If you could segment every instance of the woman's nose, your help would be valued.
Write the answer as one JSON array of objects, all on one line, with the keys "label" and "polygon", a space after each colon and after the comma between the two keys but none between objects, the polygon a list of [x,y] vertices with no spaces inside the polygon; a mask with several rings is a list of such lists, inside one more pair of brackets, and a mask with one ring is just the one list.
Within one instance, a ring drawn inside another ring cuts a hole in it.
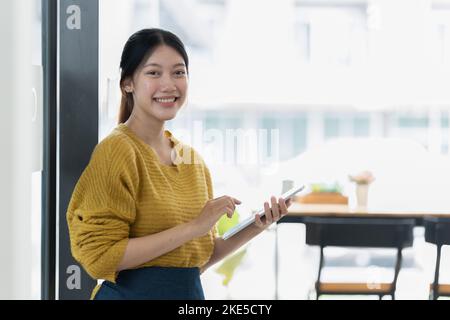
[{"label": "woman's nose", "polygon": [[176,90],[175,82],[173,80],[170,76],[164,76],[161,78],[160,85],[160,90],[163,91],[168,92]]}]

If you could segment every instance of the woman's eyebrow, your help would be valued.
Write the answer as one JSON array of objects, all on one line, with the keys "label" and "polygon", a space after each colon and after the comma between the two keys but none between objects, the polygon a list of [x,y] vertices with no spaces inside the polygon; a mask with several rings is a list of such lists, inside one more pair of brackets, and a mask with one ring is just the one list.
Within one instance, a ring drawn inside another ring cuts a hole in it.
[{"label": "woman's eyebrow", "polygon": [[[152,66],[161,68],[163,67],[159,64],[155,63],[149,63],[144,65],[144,68],[150,66]],[[183,63],[178,63],[174,65],[173,64],[173,68],[180,67],[185,67],[185,64]]]},{"label": "woman's eyebrow", "polygon": [[162,68],[162,66],[158,64],[154,63],[147,63],[149,64],[145,64],[144,67],[144,68],[149,66],[153,66],[157,67]]}]

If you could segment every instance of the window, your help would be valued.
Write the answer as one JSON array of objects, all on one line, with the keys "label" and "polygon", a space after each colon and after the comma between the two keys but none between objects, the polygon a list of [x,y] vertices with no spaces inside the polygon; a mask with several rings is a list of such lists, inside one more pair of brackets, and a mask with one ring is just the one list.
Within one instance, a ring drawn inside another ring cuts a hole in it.
[{"label": "window", "polygon": [[[263,142],[267,159],[276,151],[280,171],[273,175],[264,174],[261,163],[253,166],[240,165],[237,157],[230,159],[227,146],[202,137],[203,141],[190,140],[211,168],[215,195],[234,194],[241,197],[249,209],[259,209],[261,196],[270,188],[277,194],[281,186],[281,171],[308,183],[313,178],[348,180],[347,174],[354,169],[353,156],[361,157],[361,163],[376,159],[362,152],[355,152],[355,142],[366,140],[361,138],[402,138],[427,146],[430,141],[430,128],[436,125],[430,119],[426,103],[420,107],[420,113],[409,112],[413,107],[406,105],[406,111],[395,110],[397,102],[414,101],[415,90],[409,90],[409,74],[405,76],[402,71],[389,69],[391,61],[401,60],[416,47],[409,42],[404,51],[391,53],[389,46],[392,34],[400,34],[395,27],[405,14],[410,22],[416,20],[418,12],[403,7],[394,1],[384,1],[380,4],[362,0],[239,1],[217,0],[141,0],[115,1],[115,13],[111,12],[110,0],[100,1],[104,18],[101,27],[101,91],[104,122],[114,126],[118,103],[118,67],[121,50],[128,36],[136,30],[146,27],[159,27],[173,31],[180,36],[187,47],[191,64],[189,104],[167,127],[176,134],[177,130],[184,129],[193,134],[200,123],[204,131],[214,129],[225,138],[227,129],[264,129],[268,136]],[[247,261],[244,268],[237,270],[235,277],[241,277],[232,283],[227,294],[213,270],[206,273],[204,284],[209,287],[210,298],[256,298],[271,299],[273,290],[269,282],[257,291],[245,289],[255,283],[261,272],[255,265],[271,265],[267,254],[267,246],[261,246],[260,261]],[[449,53],[449,17],[446,10],[434,8],[436,60],[444,62]],[[338,144],[341,139],[347,139],[346,152],[337,151],[326,156],[314,153],[314,149],[323,144]],[[448,115],[444,110],[439,121],[442,138],[439,143],[443,151],[448,150],[449,132]],[[275,151],[269,136],[272,129],[278,130],[280,144]],[[426,93],[439,81],[434,77],[418,88]],[[270,232],[251,245],[256,247],[265,242],[273,244]],[[369,47],[370,33],[378,32],[380,27],[384,27],[383,34],[378,33]],[[386,52],[384,59],[377,59],[378,52]],[[242,215],[252,211],[238,207]],[[390,79],[386,79],[384,68],[389,71]],[[201,143],[204,149],[200,150],[194,142]],[[387,153],[372,152],[380,157]],[[297,287],[292,297],[298,298]],[[393,195],[386,202],[397,200]],[[381,160],[375,164],[385,167]],[[406,70],[417,70],[415,65]],[[397,87],[389,86],[391,80]],[[403,151],[393,146],[393,151]],[[354,90],[361,83],[361,90]],[[367,107],[377,107],[369,111]],[[292,287],[290,282],[285,288]]]},{"label": "window", "polygon": [[324,4],[314,5],[314,2],[305,2],[299,1],[296,7],[296,16],[295,31],[298,49],[302,61],[305,61],[317,64],[327,64],[341,66],[350,66],[361,62],[365,60],[367,53],[367,28],[366,5],[331,5]]},{"label": "window", "polygon": [[437,61],[440,65],[444,65],[450,67],[450,6],[440,6],[434,5],[431,11],[432,23],[432,45],[433,51],[432,53],[433,61]]},{"label": "window", "polygon": [[324,124],[325,136],[326,139],[335,138],[340,136],[340,121],[339,117],[333,116],[326,116],[324,120],[325,126]]},{"label": "window", "polygon": [[370,134],[370,120],[368,116],[361,116],[357,115],[353,120],[353,133],[355,137],[368,137]]}]

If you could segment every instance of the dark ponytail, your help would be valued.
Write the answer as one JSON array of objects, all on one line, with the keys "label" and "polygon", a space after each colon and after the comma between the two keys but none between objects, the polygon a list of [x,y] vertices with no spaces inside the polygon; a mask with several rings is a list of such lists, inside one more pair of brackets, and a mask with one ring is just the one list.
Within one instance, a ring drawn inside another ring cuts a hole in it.
[{"label": "dark ponytail", "polygon": [[121,73],[120,86],[122,94],[118,118],[118,124],[123,123],[127,121],[131,114],[134,106],[133,95],[125,91],[123,85],[125,80],[133,75],[138,68],[154,51],[159,45],[166,45],[174,49],[183,57],[188,72],[188,57],[184,46],[181,40],[174,34],[168,31],[155,28],[151,29],[143,29],[133,34],[128,40],[125,45],[122,53],[120,65]]}]

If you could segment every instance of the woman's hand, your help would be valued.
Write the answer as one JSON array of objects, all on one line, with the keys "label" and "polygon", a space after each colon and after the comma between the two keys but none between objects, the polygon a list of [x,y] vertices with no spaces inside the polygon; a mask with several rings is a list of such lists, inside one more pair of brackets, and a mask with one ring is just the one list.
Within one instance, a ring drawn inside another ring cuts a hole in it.
[{"label": "woman's hand", "polygon": [[200,214],[194,221],[195,228],[197,229],[199,236],[205,235],[215,226],[216,222],[220,219],[222,215],[227,214],[228,217],[231,218],[235,210],[236,205],[241,204],[241,201],[229,196],[223,196],[218,198],[207,201]]},{"label": "woman's hand", "polygon": [[271,207],[268,202],[264,203],[265,214],[262,218],[258,213],[255,217],[255,225],[261,229],[265,229],[273,223],[278,221],[288,213],[288,208],[291,204],[291,198],[286,201],[282,198],[279,198],[277,203],[276,197],[272,196],[271,199]]}]

